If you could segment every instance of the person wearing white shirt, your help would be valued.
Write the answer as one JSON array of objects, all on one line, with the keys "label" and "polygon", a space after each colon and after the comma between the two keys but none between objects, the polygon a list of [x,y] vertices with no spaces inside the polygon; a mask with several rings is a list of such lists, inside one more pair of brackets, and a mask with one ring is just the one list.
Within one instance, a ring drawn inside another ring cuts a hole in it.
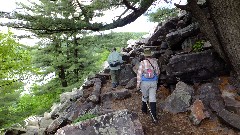
[{"label": "person wearing white shirt", "polygon": [[109,55],[107,61],[109,65],[110,71],[112,82],[112,87],[115,88],[119,85],[119,79],[120,69],[120,65],[123,63],[122,56],[120,55],[121,54],[117,52],[115,46],[112,50],[112,51]]}]

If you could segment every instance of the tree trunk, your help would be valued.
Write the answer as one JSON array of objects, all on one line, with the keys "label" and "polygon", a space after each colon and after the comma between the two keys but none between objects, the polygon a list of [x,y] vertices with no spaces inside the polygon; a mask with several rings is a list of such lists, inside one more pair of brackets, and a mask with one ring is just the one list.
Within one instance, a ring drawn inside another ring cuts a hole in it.
[{"label": "tree trunk", "polygon": [[[78,47],[77,49],[78,45],[77,38],[75,34],[74,36],[74,64],[78,64]],[[79,73],[79,67],[76,67],[76,69],[74,69],[74,74],[77,82],[79,80],[79,76],[78,71]]]},{"label": "tree trunk", "polygon": [[60,70],[59,73],[59,77],[61,80],[62,87],[67,87],[67,83],[66,79],[65,70],[63,66],[60,66],[59,69]]},{"label": "tree trunk", "polygon": [[197,19],[200,26],[200,28],[201,32],[205,34],[208,38],[213,46],[215,50],[220,56],[221,57],[227,62],[228,62],[228,60],[227,56],[223,50],[223,49],[219,40],[216,34],[214,29],[213,22],[207,18],[207,17],[203,11],[200,8],[197,4],[197,0],[188,0],[188,4],[186,6],[182,6],[177,4],[175,4],[175,6],[181,9],[186,10],[192,13],[193,17]]},{"label": "tree trunk", "polygon": [[223,49],[223,50],[227,56],[234,70],[237,74],[239,81],[240,79],[240,0],[209,0],[208,2],[208,6],[210,10],[211,18],[213,21],[215,29],[221,45],[222,45]]},{"label": "tree trunk", "polygon": [[240,81],[240,25],[240,0],[207,0],[207,6],[208,6],[211,18],[209,20],[204,13],[197,4],[197,0],[188,0],[188,4],[185,6],[174,4],[178,7],[184,10],[190,11],[193,15],[198,21],[200,25],[200,29],[210,41],[214,48],[218,53],[229,65],[235,71],[238,78]]}]

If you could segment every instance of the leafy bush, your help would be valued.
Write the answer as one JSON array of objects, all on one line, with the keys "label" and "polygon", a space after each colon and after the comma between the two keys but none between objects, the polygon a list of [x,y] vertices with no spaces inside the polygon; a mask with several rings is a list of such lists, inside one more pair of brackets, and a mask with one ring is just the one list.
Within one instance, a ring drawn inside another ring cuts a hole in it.
[{"label": "leafy bush", "polygon": [[90,113],[86,113],[86,114],[80,117],[73,121],[73,123],[76,123],[81,121],[85,121],[85,120],[93,118],[97,116],[98,115],[95,115]]},{"label": "leafy bush", "polygon": [[195,52],[199,52],[203,50],[204,41],[202,40],[198,41],[193,45],[193,51]]},{"label": "leafy bush", "polygon": [[36,69],[32,67],[31,63],[31,59],[30,50],[24,45],[19,43],[17,39],[15,39],[13,34],[9,29],[8,33],[4,33],[0,32],[0,59],[1,63],[0,68],[0,128],[6,127],[19,120],[19,115],[14,112],[13,111],[16,105],[16,104],[20,98],[20,94],[23,90],[23,87],[24,83],[22,82],[22,78],[26,78],[28,73],[35,73]]}]

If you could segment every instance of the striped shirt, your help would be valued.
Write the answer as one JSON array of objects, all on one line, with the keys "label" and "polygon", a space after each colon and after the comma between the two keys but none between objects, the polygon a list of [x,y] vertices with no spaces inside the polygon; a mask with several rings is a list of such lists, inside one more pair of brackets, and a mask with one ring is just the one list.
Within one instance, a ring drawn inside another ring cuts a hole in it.
[{"label": "striped shirt", "polygon": [[[154,69],[156,74],[159,76],[160,72],[159,67],[157,61],[157,59],[153,58],[146,58],[149,60],[145,60],[141,61],[138,69],[137,76],[137,88],[138,88],[140,87],[141,79],[144,69],[148,69],[151,68],[151,70],[153,66]],[[149,62],[150,60],[151,64]]]}]

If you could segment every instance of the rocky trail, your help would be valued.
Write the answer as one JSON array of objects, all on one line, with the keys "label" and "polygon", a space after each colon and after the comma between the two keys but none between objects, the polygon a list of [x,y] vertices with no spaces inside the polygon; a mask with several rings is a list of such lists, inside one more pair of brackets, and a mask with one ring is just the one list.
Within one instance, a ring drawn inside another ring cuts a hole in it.
[{"label": "rocky trail", "polygon": [[[43,116],[36,117],[32,120],[29,118],[24,128],[8,130],[10,135],[14,132],[20,132],[24,135],[31,135],[35,134],[44,135],[125,135],[240,135],[240,86],[230,68],[219,56],[214,50],[211,44],[205,36],[200,31],[198,23],[192,17],[190,13],[184,13],[184,14],[159,24],[150,37],[141,39],[121,49],[124,62],[121,69],[119,79],[120,85],[115,89],[111,89],[110,69],[107,68],[91,77],[87,78],[86,82],[79,88],[75,88],[70,92],[65,92],[60,95],[60,103],[55,103],[52,107],[50,112],[45,112]],[[136,73],[139,67],[139,63],[143,58],[142,53],[145,48],[150,48],[153,53],[153,57],[157,59],[161,73],[158,80],[159,88],[157,91],[157,114],[159,120],[157,124],[153,124],[150,115],[141,113],[141,92],[136,90]],[[73,121],[87,114],[95,114],[97,117],[76,123]],[[198,44],[202,45],[196,50]]]},{"label": "rocky trail", "polygon": [[[196,114],[196,117],[199,118],[199,123],[193,122],[190,116],[193,107],[191,105],[188,110],[176,113],[170,112],[179,108],[179,102],[173,101],[175,100],[170,101],[167,99],[174,94],[167,86],[161,85],[157,91],[157,114],[159,121],[155,124],[153,123],[149,113],[145,114],[141,113],[141,92],[137,91],[135,87],[131,87],[130,89],[126,89],[126,86],[119,86],[115,89],[111,88],[111,82],[108,74],[103,75],[98,77],[102,79],[102,80],[94,78],[83,87],[84,91],[80,90],[76,90],[64,93],[60,96],[61,99],[61,103],[53,105],[51,113],[46,112],[42,118],[28,121],[26,128],[22,129],[16,128],[7,131],[5,135],[75,135],[123,135],[121,134],[128,135],[240,135],[239,129],[233,128],[238,126],[238,120],[237,122],[232,118],[238,119],[239,117],[234,114],[234,112],[218,115],[230,123],[230,126],[214,113],[211,117],[200,117],[202,115]],[[226,93],[226,89],[230,84],[228,83],[229,77],[218,77],[218,87],[222,93]],[[95,114],[98,116],[96,117],[75,123],[74,120],[89,113]],[[172,109],[168,110],[163,106],[163,102],[170,102]],[[235,98],[235,108],[232,104],[231,107],[236,109],[240,100],[238,94]],[[201,84],[193,84],[195,93],[199,93],[199,91]],[[230,122],[226,119],[226,115],[231,120]],[[232,93],[237,93],[232,88]],[[177,84],[175,91],[179,89]],[[200,109],[196,112],[201,112],[201,106]],[[209,91],[208,95],[212,95]],[[211,90],[215,90],[212,87]]]},{"label": "rocky trail", "polygon": [[[161,86],[157,91],[157,98],[158,116],[159,120],[157,124],[152,123],[152,118],[151,120],[150,114],[142,114],[141,111],[141,93],[140,91],[136,91],[136,89],[131,90],[131,97],[127,98],[123,100],[118,100],[111,102],[111,108],[115,110],[118,110],[127,109],[134,112],[138,114],[140,122],[142,123],[143,129],[145,135],[240,135],[240,132],[226,125],[222,125],[218,119],[216,118],[203,120],[200,125],[196,126],[192,124],[189,118],[189,116],[190,112],[186,112],[182,113],[174,114],[164,111],[160,107],[160,103],[164,101],[170,94],[170,93],[169,89],[168,89],[163,86]],[[111,89],[111,83],[108,81],[107,83],[103,85],[102,89],[102,93],[113,91],[117,89],[121,89],[124,87],[120,86],[119,86],[115,89]]]}]

